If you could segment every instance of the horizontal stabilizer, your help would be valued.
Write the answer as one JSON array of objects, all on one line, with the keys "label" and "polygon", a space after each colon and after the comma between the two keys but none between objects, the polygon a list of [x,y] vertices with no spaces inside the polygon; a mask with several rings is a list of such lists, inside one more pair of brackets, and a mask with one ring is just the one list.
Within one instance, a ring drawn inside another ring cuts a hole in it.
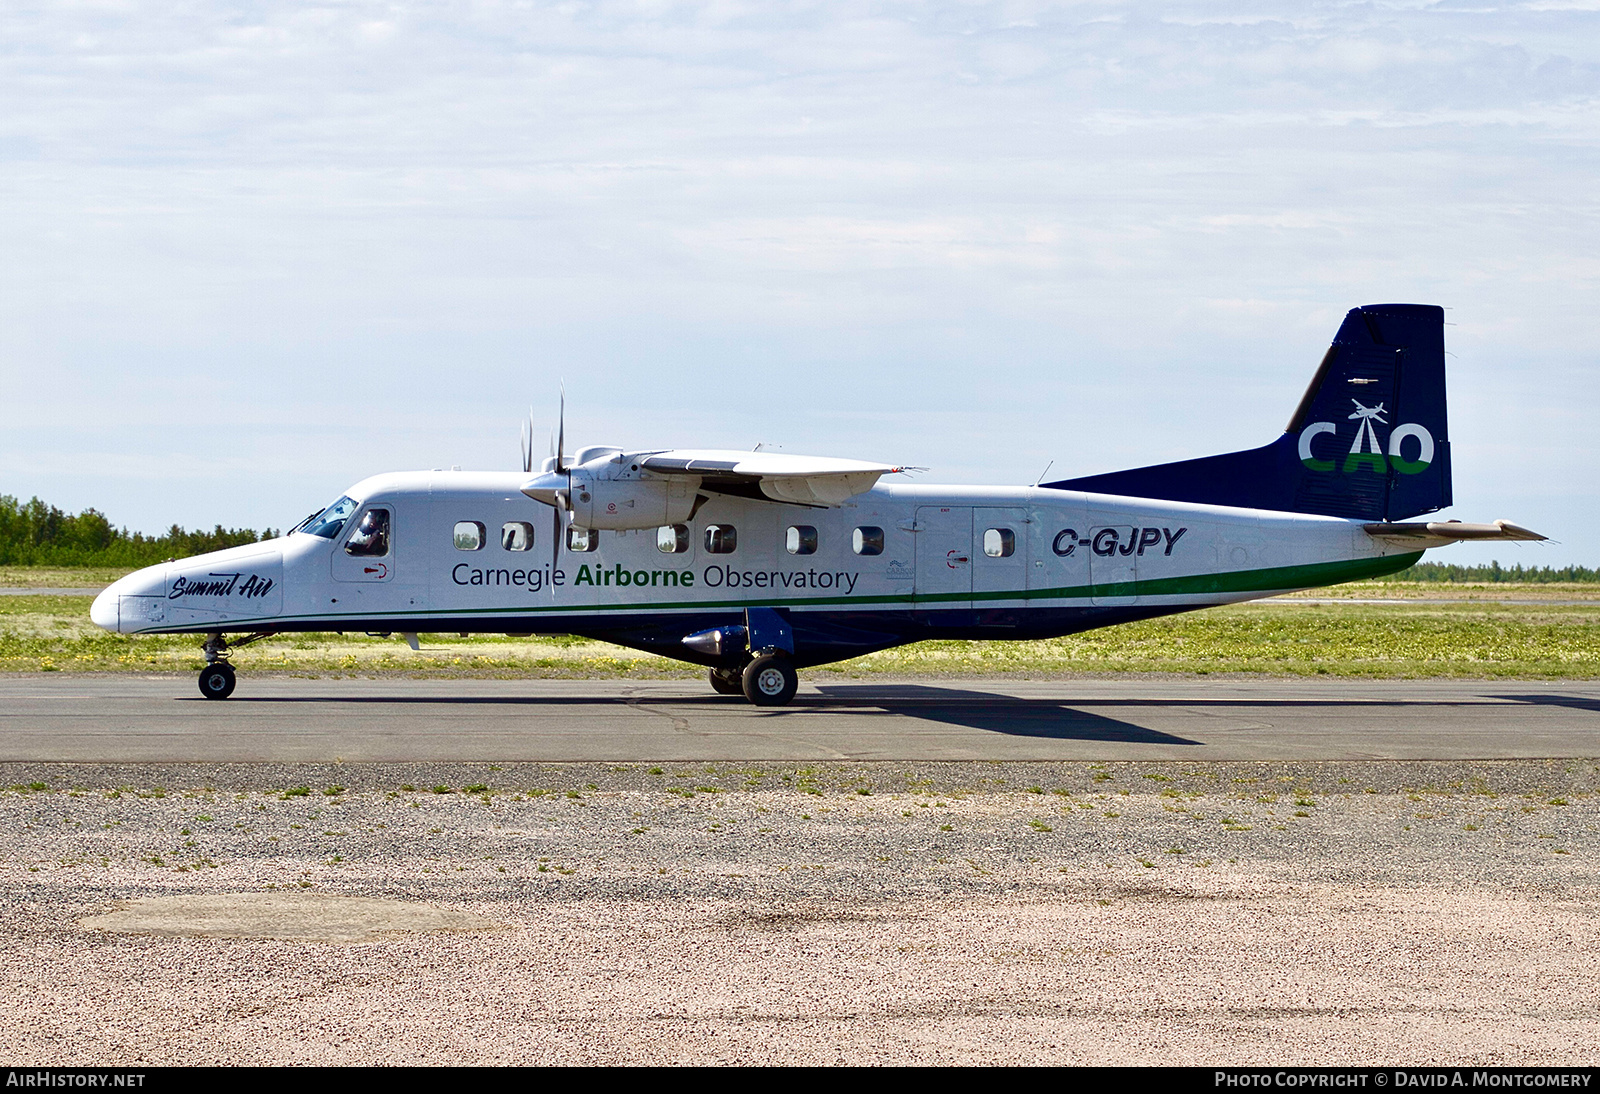
[{"label": "horizontal stabilizer", "polygon": [[1463,541],[1543,541],[1548,537],[1506,520],[1497,520],[1489,524],[1454,521],[1443,522],[1371,523],[1362,526],[1370,536],[1400,545],[1419,547],[1441,546]]}]

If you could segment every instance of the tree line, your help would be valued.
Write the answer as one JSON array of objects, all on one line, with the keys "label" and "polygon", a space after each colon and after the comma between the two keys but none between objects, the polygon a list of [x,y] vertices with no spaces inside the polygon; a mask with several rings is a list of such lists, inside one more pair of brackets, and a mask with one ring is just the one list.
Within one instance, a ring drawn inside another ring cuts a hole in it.
[{"label": "tree line", "polygon": [[0,565],[136,567],[273,538],[279,533],[269,528],[259,533],[250,529],[228,529],[219,525],[211,531],[189,531],[175,524],[163,535],[152,536],[113,526],[106,516],[94,508],[72,515],[35,497],[23,504],[11,495],[0,495]]},{"label": "tree line", "polygon": [[1388,582],[1499,583],[1590,583],[1600,581],[1600,570],[1579,566],[1553,567],[1525,567],[1520,564],[1504,568],[1497,560],[1487,565],[1465,566],[1427,562],[1419,563],[1405,570],[1376,580]]}]

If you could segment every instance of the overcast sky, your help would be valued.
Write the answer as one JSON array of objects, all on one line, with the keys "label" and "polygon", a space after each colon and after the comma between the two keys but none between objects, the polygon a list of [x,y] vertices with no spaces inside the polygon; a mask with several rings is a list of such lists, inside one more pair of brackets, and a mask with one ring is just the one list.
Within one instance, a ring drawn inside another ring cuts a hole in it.
[{"label": "overcast sky", "polygon": [[1456,517],[1519,519],[1560,544],[1449,549],[1436,560],[1600,565],[1593,450],[1600,276],[1600,4],[1150,4],[203,3],[111,1],[0,6],[0,391],[0,492],[101,510],[128,527],[290,524],[374,471],[428,467],[513,468],[520,414],[553,427],[558,381],[567,383],[569,445],[750,447],[928,465],[924,482],[1032,483],[1050,460],[1055,478],[1264,444],[1279,434],[1347,308],[1389,300],[1448,306]]}]

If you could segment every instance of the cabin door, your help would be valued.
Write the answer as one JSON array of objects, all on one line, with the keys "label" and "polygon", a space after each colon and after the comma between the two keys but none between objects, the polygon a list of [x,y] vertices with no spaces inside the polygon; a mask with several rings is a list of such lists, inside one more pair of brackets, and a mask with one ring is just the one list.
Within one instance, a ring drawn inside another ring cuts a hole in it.
[{"label": "cabin door", "polygon": [[964,506],[924,506],[916,510],[916,570],[915,595],[920,607],[937,608],[970,608],[973,585],[973,508]]},{"label": "cabin door", "polygon": [[[975,508],[972,538],[975,551],[972,557],[973,585],[977,607],[1018,605],[1024,602],[1029,579],[1028,513],[1024,508]],[[1015,596],[995,596],[1009,593]]]}]

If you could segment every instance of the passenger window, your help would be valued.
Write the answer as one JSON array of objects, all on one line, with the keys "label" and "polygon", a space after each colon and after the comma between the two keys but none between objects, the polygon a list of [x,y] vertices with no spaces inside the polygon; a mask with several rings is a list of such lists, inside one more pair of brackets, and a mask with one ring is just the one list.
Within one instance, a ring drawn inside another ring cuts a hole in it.
[{"label": "passenger window", "polygon": [[389,552],[390,526],[390,514],[388,509],[374,508],[365,513],[356,529],[350,536],[345,545],[345,553],[353,556],[376,557],[386,556]]},{"label": "passenger window", "polygon": [[856,528],[852,535],[852,548],[855,554],[866,556],[873,556],[882,554],[884,544],[884,533],[882,528],[878,527],[865,526]]},{"label": "passenger window", "polygon": [[715,554],[726,554],[735,552],[737,544],[736,528],[730,525],[708,525],[705,530],[705,544],[707,552]]},{"label": "passenger window", "polygon": [[986,529],[983,535],[983,549],[986,556],[999,558],[1012,556],[1015,550],[1015,535],[1012,530],[1001,528]]},{"label": "passenger window", "polygon": [[534,530],[532,524],[525,522],[515,521],[504,523],[502,527],[501,540],[502,548],[507,551],[520,552],[530,550],[534,543]]},{"label": "passenger window", "polygon": [[806,526],[791,526],[787,529],[786,540],[786,550],[792,555],[810,555],[816,552],[818,544],[818,535],[816,527]]},{"label": "passenger window", "polygon": [[467,551],[479,551],[484,546],[486,535],[485,527],[482,523],[471,521],[461,521],[454,524],[453,537],[454,545],[458,550]]},{"label": "passenger window", "polygon": [[568,550],[577,553],[593,552],[598,548],[599,542],[598,531],[574,525],[567,527],[566,540]]},{"label": "passenger window", "polygon": [[657,540],[658,551],[665,554],[678,554],[688,552],[691,540],[691,532],[687,525],[677,524],[662,527],[658,529]]}]

